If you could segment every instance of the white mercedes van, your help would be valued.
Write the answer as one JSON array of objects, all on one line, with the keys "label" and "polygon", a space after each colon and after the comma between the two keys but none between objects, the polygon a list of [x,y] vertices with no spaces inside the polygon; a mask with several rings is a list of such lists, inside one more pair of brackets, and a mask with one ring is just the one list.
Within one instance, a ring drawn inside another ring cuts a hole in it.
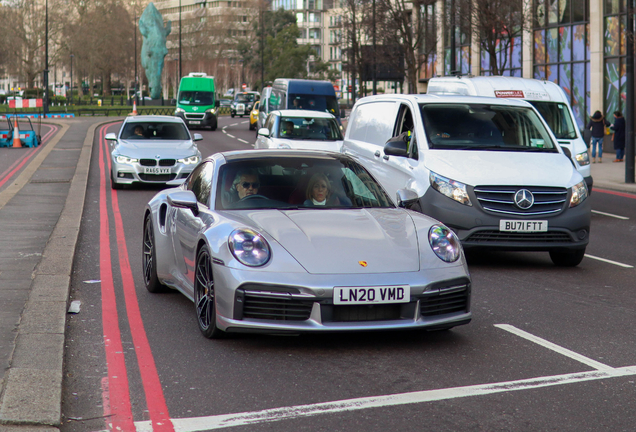
[{"label": "white mercedes van", "polygon": [[591,193],[593,183],[588,150],[578,127],[566,94],[560,86],[553,82],[542,80],[514,77],[498,76],[455,76],[451,77],[436,77],[429,79],[427,93],[439,95],[471,95],[504,98],[516,98],[528,101],[538,110],[558,140],[559,145],[568,148],[573,157],[577,169],[583,176]]},{"label": "white mercedes van", "polygon": [[398,205],[416,210],[440,220],[456,232],[465,248],[495,248],[507,250],[548,251],[554,264],[562,266],[576,266],[582,261],[589,239],[591,212],[586,183],[574,164],[567,148],[559,146],[548,126],[533,106],[523,100],[464,96],[406,95],[367,96],[357,101],[352,110],[341,151],[358,159],[376,177],[391,196],[397,197]]}]

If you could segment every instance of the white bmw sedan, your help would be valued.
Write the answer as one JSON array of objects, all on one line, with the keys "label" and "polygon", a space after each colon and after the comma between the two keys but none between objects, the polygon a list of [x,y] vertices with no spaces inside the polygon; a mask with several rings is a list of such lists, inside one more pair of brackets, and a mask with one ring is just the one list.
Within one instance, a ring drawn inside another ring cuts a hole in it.
[{"label": "white bmw sedan", "polygon": [[258,149],[287,149],[320,150],[340,152],[343,138],[338,122],[333,114],[307,110],[277,110],[269,114],[264,126],[257,133],[257,139],[254,147]]},{"label": "white bmw sedan", "polygon": [[134,183],[163,184],[170,186],[176,186],[183,183],[193,169],[201,160],[201,154],[195,142],[203,139],[200,134],[191,135],[183,120],[178,117],[168,116],[132,116],[125,119],[118,134],[110,133],[105,136],[111,146],[111,188],[120,189],[125,185],[130,185]]}]

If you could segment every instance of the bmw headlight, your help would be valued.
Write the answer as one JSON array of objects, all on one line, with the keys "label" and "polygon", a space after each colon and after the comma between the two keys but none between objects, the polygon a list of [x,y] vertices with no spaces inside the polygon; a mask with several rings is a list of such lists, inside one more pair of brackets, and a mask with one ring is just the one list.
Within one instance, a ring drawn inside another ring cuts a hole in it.
[{"label": "bmw headlight", "polygon": [[459,259],[461,252],[461,244],[455,233],[444,225],[436,224],[431,227],[428,235],[429,243],[432,249],[439,258],[446,262],[454,262]]},{"label": "bmw headlight", "polygon": [[264,237],[260,234],[250,229],[236,229],[230,235],[228,241],[229,247],[232,253],[237,260],[246,266],[255,267],[261,266],[267,263],[271,256],[270,248]]},{"label": "bmw headlight", "polygon": [[570,201],[570,207],[574,207],[582,203],[588,196],[588,191],[586,186],[585,181],[582,181],[572,187],[572,193]]},{"label": "bmw headlight", "polygon": [[192,156],[185,158],[178,159],[177,162],[182,163],[187,165],[192,164],[196,164],[199,162],[199,158],[196,154],[195,156]]},{"label": "bmw headlight", "polygon": [[429,178],[431,186],[440,193],[464,205],[473,206],[467,193],[466,186],[459,182],[443,177],[431,172]]},{"label": "bmw headlight", "polygon": [[582,166],[590,165],[590,161],[588,151],[577,154],[575,157],[576,161]]},{"label": "bmw headlight", "polygon": [[185,110],[182,108],[177,107],[175,110],[175,115],[179,113],[185,113]]},{"label": "bmw headlight", "polygon": [[139,160],[135,158],[131,158],[123,155],[117,155],[116,158],[117,163],[124,164],[131,164],[139,162]]}]

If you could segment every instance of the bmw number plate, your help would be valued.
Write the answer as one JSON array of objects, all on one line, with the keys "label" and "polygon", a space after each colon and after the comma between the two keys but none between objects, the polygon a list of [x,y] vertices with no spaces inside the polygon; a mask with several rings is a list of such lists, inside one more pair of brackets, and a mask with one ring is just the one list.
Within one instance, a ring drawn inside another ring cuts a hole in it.
[{"label": "bmw number plate", "polygon": [[170,174],[171,172],[170,168],[147,167],[144,167],[144,174]]},{"label": "bmw number plate", "polygon": [[500,224],[499,227],[500,231],[509,232],[548,232],[548,220],[500,220]]},{"label": "bmw number plate", "polygon": [[396,285],[394,286],[381,286],[359,287],[334,287],[333,296],[334,304],[339,305],[378,304],[399,303],[406,303],[410,301],[410,285]]}]

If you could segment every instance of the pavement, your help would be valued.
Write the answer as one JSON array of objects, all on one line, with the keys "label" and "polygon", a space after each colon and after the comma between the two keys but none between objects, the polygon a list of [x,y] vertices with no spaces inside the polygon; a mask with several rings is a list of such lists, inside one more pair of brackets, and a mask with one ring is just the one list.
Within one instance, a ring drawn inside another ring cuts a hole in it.
[{"label": "pavement", "polygon": [[[77,118],[72,120],[46,121],[61,126],[60,130],[46,143],[12,184],[0,193],[0,364],[2,368],[0,379],[0,432],[58,432],[62,419],[62,395],[65,327],[74,254],[79,234],[95,130],[99,125],[119,120],[115,118]],[[625,163],[613,163],[615,154],[607,151],[602,163],[592,164],[592,175],[595,188],[636,194],[636,184],[625,183]]]}]

